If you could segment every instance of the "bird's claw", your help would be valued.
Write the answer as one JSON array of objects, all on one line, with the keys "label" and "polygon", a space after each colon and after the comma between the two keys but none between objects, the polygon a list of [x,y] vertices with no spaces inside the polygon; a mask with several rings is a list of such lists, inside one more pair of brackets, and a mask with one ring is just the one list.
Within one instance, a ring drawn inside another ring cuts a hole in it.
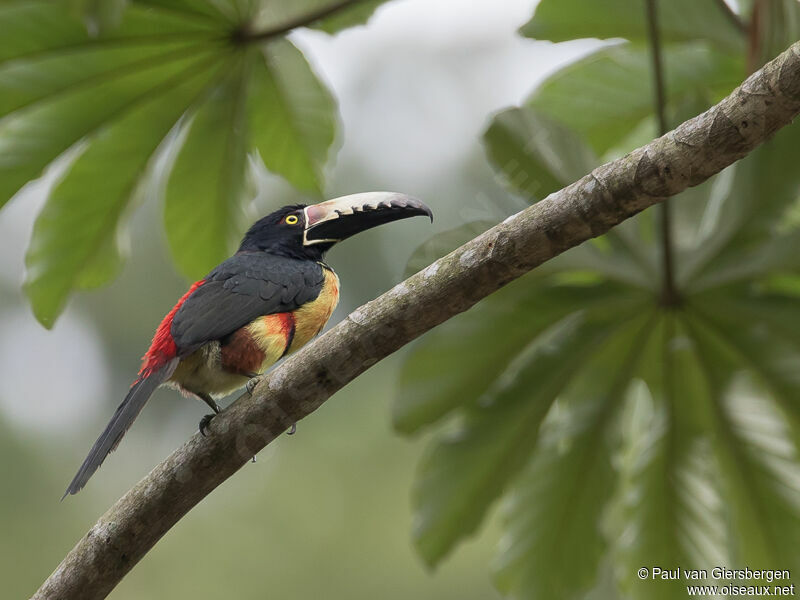
[{"label": "bird's claw", "polygon": [[248,395],[252,395],[255,388],[261,380],[261,375],[255,375],[249,379],[246,384],[246,390]]},{"label": "bird's claw", "polygon": [[216,415],[214,414],[207,414],[200,420],[199,425],[199,431],[203,437],[207,437],[206,431],[208,431],[211,422]]},{"label": "bird's claw", "polygon": [[296,433],[297,429],[296,423],[293,423],[287,432],[287,435],[293,435]]}]

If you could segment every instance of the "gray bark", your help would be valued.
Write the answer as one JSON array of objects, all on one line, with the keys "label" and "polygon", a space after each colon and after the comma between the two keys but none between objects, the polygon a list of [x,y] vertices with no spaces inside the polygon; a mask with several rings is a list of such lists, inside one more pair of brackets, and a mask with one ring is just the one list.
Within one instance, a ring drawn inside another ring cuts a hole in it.
[{"label": "gray bark", "polygon": [[467,309],[502,286],[562,252],[604,232],[642,210],[703,181],[739,159],[790,122],[800,111],[800,42],[755,73],[718,105],[626,156],[605,165],[535,205],[516,214],[355,311],[335,327],[283,363],[260,382],[252,396],[245,394],[211,423],[211,437],[193,436],[109,509],[71,551],[33,597],[37,599],[103,599],[156,542],[195,505],[292,424],[309,415],[338,390],[375,363],[442,322]]}]

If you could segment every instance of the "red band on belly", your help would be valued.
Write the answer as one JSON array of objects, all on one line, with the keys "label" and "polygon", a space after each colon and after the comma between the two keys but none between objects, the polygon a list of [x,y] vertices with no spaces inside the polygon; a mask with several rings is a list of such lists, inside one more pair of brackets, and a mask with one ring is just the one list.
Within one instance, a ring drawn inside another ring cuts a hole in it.
[{"label": "red band on belly", "polygon": [[295,333],[295,326],[296,322],[293,314],[289,312],[279,314],[281,324],[281,328],[286,337],[286,342],[282,357],[288,353],[293,341]]},{"label": "red band on belly", "polygon": [[221,347],[221,366],[226,372],[244,375],[249,375],[260,372],[265,358],[265,354],[247,329],[241,328],[231,335],[228,342]]}]

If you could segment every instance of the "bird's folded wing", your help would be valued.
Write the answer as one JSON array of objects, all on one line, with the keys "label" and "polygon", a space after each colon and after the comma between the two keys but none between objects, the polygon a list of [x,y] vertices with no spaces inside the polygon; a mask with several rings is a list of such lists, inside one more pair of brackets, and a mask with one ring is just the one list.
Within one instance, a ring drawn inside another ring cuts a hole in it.
[{"label": "bird's folded wing", "polygon": [[177,346],[178,355],[187,355],[205,343],[224,338],[263,315],[292,311],[313,300],[320,294],[324,281],[323,267],[315,262],[268,255],[260,253],[238,253],[215,268],[182,304],[174,316],[171,327],[171,334]]}]

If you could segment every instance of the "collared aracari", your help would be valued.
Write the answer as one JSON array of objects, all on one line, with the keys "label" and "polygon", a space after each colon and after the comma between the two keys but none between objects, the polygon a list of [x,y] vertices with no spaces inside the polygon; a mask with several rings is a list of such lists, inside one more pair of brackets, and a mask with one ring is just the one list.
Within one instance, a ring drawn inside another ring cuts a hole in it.
[{"label": "collared aracari", "polygon": [[[74,494],[81,490],[109,453],[114,450],[156,388],[163,384],[176,388],[184,394],[198,396],[216,413],[220,411],[213,397],[227,395],[257,376],[284,356],[300,348],[320,332],[337,305],[339,294],[339,278],[324,261],[325,253],[336,243],[364,230],[386,223],[418,215],[432,216],[431,210],[420,201],[402,194],[386,192],[371,192],[351,195],[317,204],[286,206],[258,220],[245,235],[237,252],[192,286],[161,322],[145,355],[137,378],[105,429],[93,446],[64,495]],[[213,417],[213,413],[201,421],[201,434]]]}]

